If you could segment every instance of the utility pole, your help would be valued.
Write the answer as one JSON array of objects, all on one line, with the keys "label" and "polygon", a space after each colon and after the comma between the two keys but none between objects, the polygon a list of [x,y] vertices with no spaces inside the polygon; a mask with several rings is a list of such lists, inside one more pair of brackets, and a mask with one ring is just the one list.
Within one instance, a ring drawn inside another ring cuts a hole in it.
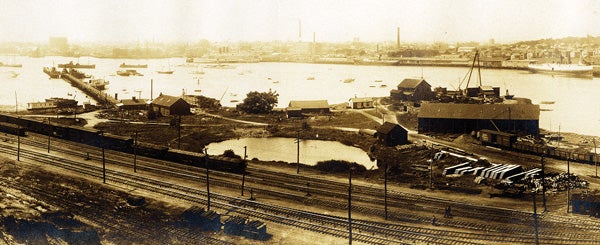
[{"label": "utility pole", "polygon": [[388,218],[388,213],[387,196],[387,179],[388,165],[387,161],[385,161],[384,172],[384,202],[385,220],[389,219]]},{"label": "utility pole", "polygon": [[433,189],[433,166],[434,156],[432,152],[431,155],[429,170],[429,181],[430,189]]},{"label": "utility pole", "polygon": [[595,176],[596,178],[598,177],[598,173],[597,156],[596,148],[595,137],[593,140],[594,150],[594,154],[593,159],[594,157],[595,172]]},{"label": "utility pole", "polygon": [[[242,183],[241,192],[241,196],[244,196],[245,177],[246,171],[244,170],[242,174]],[[244,146],[244,161],[246,161],[247,157],[247,146]]]},{"label": "utility pole", "polygon": [[104,132],[102,131],[100,131],[101,137],[101,141],[102,157],[103,176],[103,183],[106,183],[106,172],[105,159],[105,155],[104,140]]},{"label": "utility pole", "polygon": [[351,209],[351,201],[352,185],[352,181],[351,183],[352,177],[352,171],[353,169],[350,165],[349,167],[349,178],[348,197],[348,221],[349,239],[349,244],[351,245],[352,243],[352,228]]},{"label": "utility pole", "polygon": [[48,134],[47,149],[47,153],[50,153],[50,140],[52,127],[51,127],[49,118],[47,118],[48,124]]},{"label": "utility pole", "polygon": [[20,124],[21,120],[19,116],[18,133],[17,131],[18,144],[17,157],[17,161],[20,161],[20,134],[21,128]]},{"label": "utility pole", "polygon": [[136,165],[136,159],[137,153],[136,155],[137,141],[138,132],[136,129],[134,136],[133,152],[134,156],[133,161],[133,166],[134,167],[133,169],[135,174],[137,172]]},{"label": "utility pole", "polygon": [[545,172],[545,168],[544,153],[542,153],[541,162],[542,174],[541,172],[542,184],[541,182],[542,186],[543,200],[543,205],[544,209],[543,212],[547,212],[546,201],[546,187]]},{"label": "utility pole", "polygon": [[207,148],[205,148],[205,159],[206,175],[206,179],[207,197],[207,210],[210,210],[210,196],[209,179],[209,168],[208,157]]},{"label": "utility pole", "polygon": [[181,149],[181,115],[180,116],[179,114],[177,123],[178,131],[178,149]]},{"label": "utility pole", "polygon": [[535,236],[535,244],[538,245],[539,245],[539,241],[538,224],[537,210],[536,203],[536,196],[535,192],[532,192],[533,202],[533,212],[534,210],[533,216],[534,220]]},{"label": "utility pole", "polygon": [[299,139],[300,131],[297,131],[297,138],[295,142],[297,145],[297,174],[299,174],[299,170],[300,166],[299,159],[300,141],[300,137]]}]

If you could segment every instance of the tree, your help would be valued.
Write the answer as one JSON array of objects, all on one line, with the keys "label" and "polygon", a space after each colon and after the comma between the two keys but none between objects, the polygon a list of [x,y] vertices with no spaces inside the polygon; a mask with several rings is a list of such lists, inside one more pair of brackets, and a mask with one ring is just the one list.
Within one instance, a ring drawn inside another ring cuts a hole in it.
[{"label": "tree", "polygon": [[255,91],[249,92],[243,102],[237,105],[237,109],[245,112],[254,114],[267,113],[271,112],[273,108],[277,105],[278,101],[278,93],[273,91],[269,90],[269,92],[259,92]]}]

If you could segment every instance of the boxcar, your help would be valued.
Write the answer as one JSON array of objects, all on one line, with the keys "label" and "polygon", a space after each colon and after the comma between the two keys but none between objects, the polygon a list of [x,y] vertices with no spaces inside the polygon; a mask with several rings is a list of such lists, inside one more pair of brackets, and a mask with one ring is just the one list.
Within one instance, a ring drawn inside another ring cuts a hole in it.
[{"label": "boxcar", "polygon": [[22,127],[18,125],[13,124],[4,122],[0,122],[0,132],[11,134],[13,135],[26,136],[26,128]]}]

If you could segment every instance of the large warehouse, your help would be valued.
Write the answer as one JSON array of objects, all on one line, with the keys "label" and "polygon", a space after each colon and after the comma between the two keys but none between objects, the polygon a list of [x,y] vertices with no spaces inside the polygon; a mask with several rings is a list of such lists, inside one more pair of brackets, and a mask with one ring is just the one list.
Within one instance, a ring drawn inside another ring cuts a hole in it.
[{"label": "large warehouse", "polygon": [[424,103],[421,106],[418,116],[418,129],[419,133],[469,133],[483,129],[497,130],[505,132],[511,132],[528,135],[539,135],[539,122],[540,110],[539,105],[528,103],[509,103],[487,104],[470,104],[448,103]]}]

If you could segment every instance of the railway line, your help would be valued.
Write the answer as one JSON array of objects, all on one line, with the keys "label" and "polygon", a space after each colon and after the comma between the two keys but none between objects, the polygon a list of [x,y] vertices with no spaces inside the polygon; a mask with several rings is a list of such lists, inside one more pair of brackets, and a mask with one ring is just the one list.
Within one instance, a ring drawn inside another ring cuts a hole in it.
[{"label": "railway line", "polygon": [[[532,243],[532,228],[504,229],[498,229],[499,225],[482,226],[483,222],[439,220],[444,227],[462,228],[478,232],[457,232],[434,228],[362,221],[357,220],[352,224],[356,230],[376,233],[380,236],[394,238],[400,240],[443,243],[488,243],[492,242],[507,243]],[[258,186],[259,182],[269,179],[268,186],[277,183],[293,182],[285,187],[296,188],[296,193],[303,193],[306,188],[303,183],[310,180],[311,186],[311,193],[322,196],[330,196],[345,198],[345,195],[334,195],[342,190],[347,190],[347,186],[341,183],[294,175],[289,177],[281,173],[271,172],[255,168],[250,168],[249,181]],[[457,203],[439,199],[404,193],[390,193],[389,200],[402,199],[396,203],[390,202],[392,210],[400,214],[391,220],[400,220],[425,223],[429,222],[428,216],[410,215],[403,212],[399,207],[423,203],[427,203],[420,208],[429,212],[451,203],[455,211]],[[253,213],[240,207],[248,207],[276,213],[285,213],[290,212],[265,207],[259,203],[237,198],[223,196],[219,205],[225,205],[224,209],[231,208],[246,215],[278,223],[283,220],[279,217],[271,217],[266,214]],[[137,168],[144,171],[156,171],[157,166],[163,167],[158,174],[164,174],[169,173],[179,177],[186,176],[196,182],[206,182],[202,177],[198,176],[198,168],[179,165],[171,165],[167,162],[161,161],[150,161],[144,158],[139,159],[145,163]],[[332,229],[328,231],[330,235],[341,236],[347,233],[345,219],[337,217],[329,217],[329,221],[322,220],[322,215],[308,212],[295,217],[299,220],[286,221],[288,225],[310,227],[314,219],[319,224],[329,224],[338,230]],[[568,244],[574,242],[585,244],[591,244],[599,239],[597,235],[586,235],[577,233],[565,238],[565,233],[540,231],[540,236],[553,243],[559,243]],[[353,192],[358,194],[353,196],[365,203],[381,200],[377,195],[383,195],[381,190],[369,187],[354,185]],[[231,173],[212,172],[219,178],[211,178],[211,185],[215,184],[227,187],[241,189],[240,185],[231,183]],[[179,187],[175,188],[173,184],[167,183],[155,183],[155,187],[166,188],[165,195],[171,192],[186,193],[192,192],[196,196],[205,197],[206,193],[198,190],[191,190]],[[119,164],[130,169],[131,156],[110,153],[111,157],[106,163]],[[86,153],[67,149],[68,143],[53,142],[53,151],[61,150],[66,154],[74,154],[78,157],[84,158]],[[531,214],[512,210],[501,210],[498,216],[513,217],[518,217],[527,222]],[[382,216],[384,212],[380,209],[353,205],[353,210],[369,214]],[[256,192],[293,199],[293,194],[255,188]],[[343,209],[348,207],[343,202],[320,200],[316,204]],[[365,236],[364,240],[370,243],[389,243],[397,240],[376,240],[381,238]],[[481,207],[483,211],[474,218],[478,218],[499,211],[498,209]],[[128,175],[123,179],[131,179],[141,183],[148,182],[147,178],[140,177],[133,175]],[[38,141],[23,141],[44,149],[45,145]],[[96,169],[90,173],[81,173],[99,178],[100,170]],[[109,178],[115,178],[120,172],[109,171]],[[292,223],[304,219],[309,221],[304,224]],[[98,160],[97,155],[92,153],[92,160]],[[359,239],[360,234],[353,234],[355,239]],[[194,202],[206,204],[196,198]],[[465,204],[465,209],[475,206]],[[318,193],[317,189],[324,189],[323,193]],[[565,220],[556,218],[557,223]],[[93,153],[93,148],[85,148]],[[395,227],[387,229],[381,229],[381,227]],[[129,185],[135,185],[135,183],[123,183]],[[190,198],[183,196],[178,196],[178,198]],[[232,206],[226,206],[231,203],[236,203]],[[525,228],[530,223],[524,223]],[[406,220],[406,215],[411,216]],[[239,179],[239,175],[233,177]],[[589,222],[593,224],[598,222]]]}]

